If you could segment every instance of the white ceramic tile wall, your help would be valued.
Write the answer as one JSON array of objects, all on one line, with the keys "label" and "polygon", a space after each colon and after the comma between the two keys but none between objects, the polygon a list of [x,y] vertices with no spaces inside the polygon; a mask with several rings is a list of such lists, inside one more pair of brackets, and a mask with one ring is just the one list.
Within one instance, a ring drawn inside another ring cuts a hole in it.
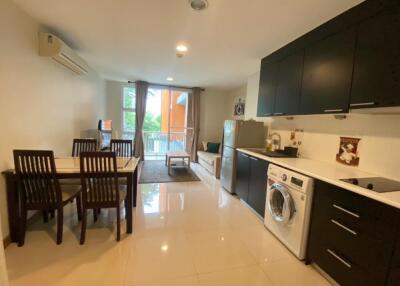
[{"label": "white ceramic tile wall", "polygon": [[361,170],[383,176],[400,180],[400,174],[398,170],[400,169],[400,115],[349,114],[346,120],[336,120],[332,115],[300,116],[294,118],[294,120],[288,120],[284,118],[272,118],[271,125],[272,132],[277,131],[282,135],[282,142],[286,145],[290,143],[290,132],[296,128],[303,129],[302,139],[303,143],[300,149],[301,155],[304,157],[327,162],[335,162],[335,156],[338,152],[340,136],[347,136],[361,138],[359,151],[360,159],[360,164],[357,168]]}]

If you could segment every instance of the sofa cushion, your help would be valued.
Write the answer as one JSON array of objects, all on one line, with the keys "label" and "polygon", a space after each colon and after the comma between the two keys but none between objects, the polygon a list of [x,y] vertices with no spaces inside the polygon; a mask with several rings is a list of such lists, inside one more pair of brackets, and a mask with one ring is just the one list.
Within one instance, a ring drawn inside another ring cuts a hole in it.
[{"label": "sofa cushion", "polygon": [[208,142],[207,145],[207,149],[204,151],[208,151],[206,152],[217,154],[219,151],[220,147],[220,143],[216,143]]},{"label": "sofa cushion", "polygon": [[215,153],[211,153],[203,151],[198,151],[197,153],[198,157],[202,159],[204,161],[211,165],[214,165],[215,159],[221,157],[221,154]]}]

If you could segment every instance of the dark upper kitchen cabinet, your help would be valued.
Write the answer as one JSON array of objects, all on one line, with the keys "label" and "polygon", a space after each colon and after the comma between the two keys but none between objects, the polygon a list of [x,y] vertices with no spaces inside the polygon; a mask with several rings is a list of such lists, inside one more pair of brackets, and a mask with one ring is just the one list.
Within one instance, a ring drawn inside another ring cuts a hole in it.
[{"label": "dark upper kitchen cabinet", "polygon": [[352,28],[330,36],[305,48],[304,68],[300,109],[302,114],[310,114],[339,113],[348,111],[352,78],[354,54],[356,39],[356,29]]},{"label": "dark upper kitchen cabinet", "polygon": [[237,157],[236,176],[236,180],[235,193],[244,201],[254,210],[263,217],[265,208],[266,196],[267,176],[268,162],[248,155],[240,152],[238,152]]},{"label": "dark upper kitchen cabinet", "polygon": [[239,152],[237,154],[236,179],[235,192],[239,197],[245,201],[249,200],[248,199],[249,188],[250,170],[250,160],[249,156],[243,153]]},{"label": "dark upper kitchen cabinet", "polygon": [[378,286],[385,285],[391,269],[394,279],[398,273],[398,266],[393,262],[393,253],[400,220],[399,210],[384,204],[329,184],[316,180],[315,184],[307,253],[307,260],[316,264],[342,286]]},{"label": "dark upper kitchen cabinet", "polygon": [[303,49],[285,58],[279,62],[277,67],[276,90],[276,94],[274,111],[274,115],[289,115],[298,114],[299,109],[301,88],[303,67],[304,53]]},{"label": "dark upper kitchen cabinet", "polygon": [[247,203],[259,214],[263,217],[265,213],[266,195],[267,178],[268,162],[254,157],[250,157],[250,172],[249,189],[249,193]]},{"label": "dark upper kitchen cabinet", "polygon": [[400,36],[400,0],[366,0],[300,37],[262,59],[257,115],[262,116],[337,113],[346,113],[351,108],[400,106]]},{"label": "dark upper kitchen cabinet", "polygon": [[358,37],[355,58],[353,83],[351,97],[350,107],[354,108],[371,107],[382,107],[400,105],[400,6],[395,6],[390,9],[385,10],[373,17],[359,24]]},{"label": "dark upper kitchen cabinet", "polygon": [[270,63],[264,60],[261,62],[260,82],[258,99],[257,110],[257,116],[260,117],[269,116],[273,115],[274,111],[275,99],[276,85],[277,67],[275,63]]}]

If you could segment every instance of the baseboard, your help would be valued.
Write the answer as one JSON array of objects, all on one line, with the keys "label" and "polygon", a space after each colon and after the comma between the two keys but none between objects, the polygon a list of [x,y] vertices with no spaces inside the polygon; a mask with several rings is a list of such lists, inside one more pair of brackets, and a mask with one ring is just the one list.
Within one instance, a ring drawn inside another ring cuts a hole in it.
[{"label": "baseboard", "polygon": [[[28,217],[27,224],[31,224],[41,219],[42,217],[42,212],[40,211],[36,211],[33,213]],[[4,249],[9,246],[12,242],[10,235],[7,235],[7,236],[3,238],[3,245]]]},{"label": "baseboard", "polygon": [[11,238],[10,235],[8,235],[4,238],[3,239],[3,246],[5,250],[6,248],[7,247],[13,242],[11,242]]}]

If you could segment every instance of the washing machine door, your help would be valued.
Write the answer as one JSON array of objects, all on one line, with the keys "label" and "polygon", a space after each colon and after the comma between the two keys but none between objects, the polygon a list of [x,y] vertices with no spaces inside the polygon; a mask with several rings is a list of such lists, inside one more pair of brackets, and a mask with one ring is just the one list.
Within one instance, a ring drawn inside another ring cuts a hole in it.
[{"label": "washing machine door", "polygon": [[270,186],[268,197],[269,197],[268,202],[268,207],[270,214],[275,221],[280,224],[285,225],[289,223],[293,216],[295,212],[295,207],[294,202],[286,186],[278,183],[275,183]]}]

